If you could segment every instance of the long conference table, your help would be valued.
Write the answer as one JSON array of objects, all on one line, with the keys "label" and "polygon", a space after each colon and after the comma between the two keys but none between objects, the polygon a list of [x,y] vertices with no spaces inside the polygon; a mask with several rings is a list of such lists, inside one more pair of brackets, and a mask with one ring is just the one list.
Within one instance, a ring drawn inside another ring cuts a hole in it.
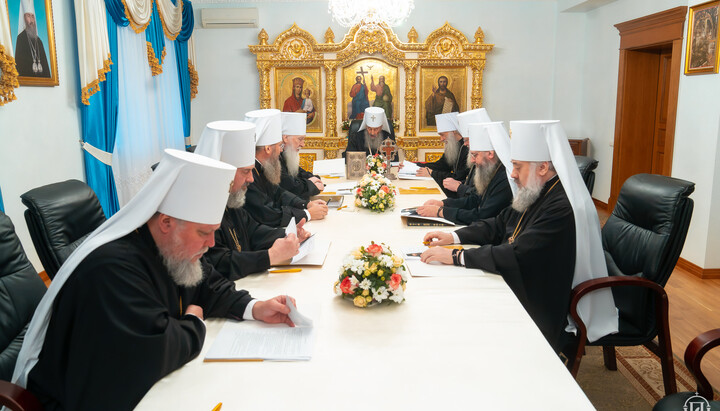
[{"label": "long conference table", "polygon": [[[442,195],[398,194],[394,210],[378,213],[353,207],[353,196],[344,197],[346,208],[330,211],[325,219],[308,223],[306,229],[332,240],[323,267],[303,267],[301,272],[281,274],[260,273],[237,281],[237,287],[249,290],[254,297],[264,299],[283,294],[294,296],[300,311],[313,317],[317,336],[311,361],[281,362],[202,362],[225,320],[208,318],[205,344],[199,356],[155,384],[138,406],[138,410],[211,410],[220,402],[223,410],[346,410],[475,409],[480,410],[521,409],[581,410],[594,408],[505,282],[500,276],[469,269],[467,276],[435,277],[414,277],[407,282],[406,302],[360,309],[333,293],[333,284],[338,278],[342,259],[354,248],[374,241],[386,243],[398,253],[400,247],[420,244],[425,233],[433,228],[451,232],[452,227],[407,227],[399,216],[400,208],[415,206]],[[393,180],[396,187],[438,187],[433,181]],[[324,180],[333,183],[345,180]]]}]

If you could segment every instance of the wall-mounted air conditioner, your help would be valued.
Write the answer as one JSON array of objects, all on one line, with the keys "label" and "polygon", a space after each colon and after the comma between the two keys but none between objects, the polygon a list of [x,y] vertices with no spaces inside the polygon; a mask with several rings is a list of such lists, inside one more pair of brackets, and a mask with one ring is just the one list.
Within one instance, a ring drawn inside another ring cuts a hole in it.
[{"label": "wall-mounted air conditioner", "polygon": [[257,8],[203,8],[201,11],[201,24],[203,28],[258,28],[258,12]]}]

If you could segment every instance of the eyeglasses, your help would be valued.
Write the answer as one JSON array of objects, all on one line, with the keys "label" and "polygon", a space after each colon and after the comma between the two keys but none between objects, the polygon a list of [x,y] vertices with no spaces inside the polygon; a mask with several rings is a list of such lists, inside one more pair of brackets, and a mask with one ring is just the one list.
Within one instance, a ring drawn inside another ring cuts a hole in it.
[{"label": "eyeglasses", "polygon": [[470,154],[471,158],[475,159],[477,155],[481,154],[479,153],[481,152],[470,152]]}]

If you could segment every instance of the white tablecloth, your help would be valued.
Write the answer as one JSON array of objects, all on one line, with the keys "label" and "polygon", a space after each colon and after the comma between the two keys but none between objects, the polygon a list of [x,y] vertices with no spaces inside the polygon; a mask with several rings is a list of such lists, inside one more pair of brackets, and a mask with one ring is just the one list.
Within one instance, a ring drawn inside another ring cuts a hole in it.
[{"label": "white tablecloth", "polygon": [[[307,362],[246,362],[204,363],[202,359],[225,320],[207,319],[207,337],[200,356],[155,384],[138,406],[139,410],[210,410],[219,402],[223,403],[222,410],[335,410],[484,409],[538,409],[571,410],[594,409],[589,401],[500,276],[488,274],[443,278],[412,278],[408,281],[405,303],[361,309],[334,295],[332,290],[343,257],[353,248],[374,241],[383,242],[395,248],[420,242],[428,227],[404,227],[399,216],[399,209],[420,204],[430,198],[442,198],[438,195],[399,195],[395,210],[383,213],[354,209],[350,195],[344,199],[349,208],[331,211],[325,220],[309,222],[310,231],[333,238],[329,254],[322,268],[305,268],[299,273],[254,275],[238,281],[238,288],[248,289],[254,297],[264,299],[286,293],[296,298],[299,310],[314,317],[317,335],[313,359]],[[401,188],[435,184],[427,181],[394,181]]]}]

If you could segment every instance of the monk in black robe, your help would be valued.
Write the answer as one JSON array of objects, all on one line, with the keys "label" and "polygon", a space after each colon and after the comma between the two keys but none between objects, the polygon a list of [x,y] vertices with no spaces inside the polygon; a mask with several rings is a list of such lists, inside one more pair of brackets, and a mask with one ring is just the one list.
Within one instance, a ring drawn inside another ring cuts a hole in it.
[{"label": "monk in black robe", "polygon": [[[29,26],[19,34],[16,39],[16,44],[15,57],[16,67],[19,76],[51,78],[51,73],[46,54],[42,40],[38,36],[35,30],[32,35],[28,34]],[[34,28],[34,15],[33,17],[33,30]]]},{"label": "monk in black robe", "polygon": [[476,166],[473,164],[468,168],[468,173],[465,179],[462,183],[458,185],[456,193],[456,198],[460,198],[468,196],[473,194],[477,194],[476,190],[473,183],[474,174]]},{"label": "monk in black robe", "polygon": [[[418,163],[419,166],[426,167],[429,171],[421,169],[418,173],[419,176],[431,176],[440,187],[448,198],[458,198],[457,186],[466,179],[469,172],[467,164],[468,148],[464,143],[461,137],[457,141],[454,133],[451,136],[445,137],[445,149],[441,158],[433,162]],[[451,182],[446,182],[445,179],[451,179]]]},{"label": "monk in black robe", "polygon": [[[575,223],[573,211],[559,178],[555,175],[542,185],[537,199],[521,213],[510,206],[502,211],[497,217],[478,221],[470,226],[455,231],[458,243],[477,244],[481,246],[458,253],[458,263],[470,268],[477,268],[501,275],[518,298],[552,347],[559,352],[567,342],[567,335],[564,331],[567,321],[571,288],[575,265]],[[435,261],[451,264],[451,250],[440,247],[434,247],[423,253],[422,259],[426,262]],[[440,239],[432,244],[439,245],[453,243],[450,233],[432,232],[425,235],[425,240]]]},{"label": "monk in black robe", "polygon": [[201,318],[187,313],[188,305],[202,306],[205,317],[220,317],[241,320],[251,297],[247,291],[236,291],[233,283],[225,279],[209,265],[203,264],[203,280],[195,287],[183,287],[176,284],[165,265],[148,227],[144,225],[126,236],[99,247],[81,262],[62,289],[56,300],[39,360],[29,374],[28,389],[38,397],[47,410],[132,409],[152,386],[157,381],[194,358],[200,353],[205,339],[205,327]]},{"label": "monk in black robe", "polygon": [[298,165],[297,168],[297,173],[293,176],[288,167],[288,163],[284,152],[280,157],[280,159],[282,170],[280,187],[288,191],[305,200],[309,200],[310,197],[319,194],[321,190],[311,178],[320,180],[320,177],[305,170]]},{"label": "monk in black robe", "polygon": [[[343,154],[344,158],[346,152],[365,152],[366,155],[384,154],[381,150],[381,145],[384,140],[389,139],[395,141],[395,135],[382,129],[382,127],[367,127],[366,129],[357,131],[348,137],[348,144],[346,150]],[[396,152],[391,161],[398,161],[398,156]]]}]

